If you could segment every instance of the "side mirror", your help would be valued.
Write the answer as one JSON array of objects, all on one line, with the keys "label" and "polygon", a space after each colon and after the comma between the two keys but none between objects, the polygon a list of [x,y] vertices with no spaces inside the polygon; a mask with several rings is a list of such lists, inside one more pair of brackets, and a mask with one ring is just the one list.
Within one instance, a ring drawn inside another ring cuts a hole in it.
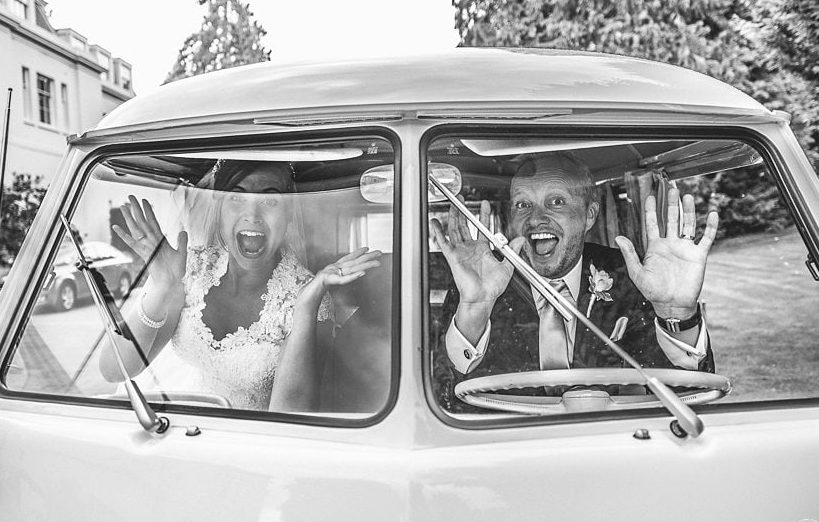
[{"label": "side mirror", "polygon": [[[360,182],[360,191],[365,200],[375,203],[392,203],[394,197],[395,175],[393,165],[382,165],[367,170],[362,176]],[[433,176],[453,193],[457,195],[462,187],[462,177],[460,172],[455,166],[443,163],[429,163],[427,168],[429,176]],[[444,195],[431,184],[428,184],[428,202],[446,201]]]}]

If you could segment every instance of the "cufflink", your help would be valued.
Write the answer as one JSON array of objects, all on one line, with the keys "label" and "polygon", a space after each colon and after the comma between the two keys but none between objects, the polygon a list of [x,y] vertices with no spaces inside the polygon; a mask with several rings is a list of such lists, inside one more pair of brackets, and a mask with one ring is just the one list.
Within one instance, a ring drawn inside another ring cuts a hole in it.
[{"label": "cufflink", "polygon": [[472,354],[470,350],[466,349],[463,352],[466,359],[469,360],[472,358]]}]

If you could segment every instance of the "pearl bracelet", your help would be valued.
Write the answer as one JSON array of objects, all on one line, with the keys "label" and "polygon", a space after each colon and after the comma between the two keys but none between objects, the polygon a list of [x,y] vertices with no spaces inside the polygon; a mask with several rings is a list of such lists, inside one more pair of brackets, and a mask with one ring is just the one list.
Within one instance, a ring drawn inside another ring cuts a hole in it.
[{"label": "pearl bracelet", "polygon": [[144,311],[143,302],[146,294],[144,292],[142,296],[139,300],[137,307],[137,314],[139,319],[141,323],[150,328],[154,329],[158,329],[162,328],[165,324],[167,319],[167,310],[161,320],[155,321],[149,318]]}]

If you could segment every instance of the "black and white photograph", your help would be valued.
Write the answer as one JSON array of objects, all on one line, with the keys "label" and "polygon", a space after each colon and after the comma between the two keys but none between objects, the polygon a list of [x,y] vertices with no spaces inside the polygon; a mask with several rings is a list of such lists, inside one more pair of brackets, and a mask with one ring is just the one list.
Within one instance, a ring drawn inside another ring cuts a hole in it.
[{"label": "black and white photograph", "polygon": [[0,522],[164,521],[656,521],[819,522],[819,1],[811,0],[0,0]]}]

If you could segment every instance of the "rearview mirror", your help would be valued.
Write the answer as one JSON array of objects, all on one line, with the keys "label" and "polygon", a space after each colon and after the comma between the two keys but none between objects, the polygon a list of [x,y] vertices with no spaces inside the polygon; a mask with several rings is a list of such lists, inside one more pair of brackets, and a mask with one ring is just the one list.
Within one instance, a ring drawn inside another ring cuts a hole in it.
[{"label": "rearview mirror", "polygon": [[[361,176],[360,187],[362,197],[371,203],[392,203],[394,194],[395,175],[393,165],[381,165],[368,170]],[[428,163],[428,175],[433,176],[454,194],[458,194],[462,187],[462,177],[460,171],[452,165],[441,163]],[[443,194],[430,184],[428,188],[428,202],[437,202],[446,200]]]}]

